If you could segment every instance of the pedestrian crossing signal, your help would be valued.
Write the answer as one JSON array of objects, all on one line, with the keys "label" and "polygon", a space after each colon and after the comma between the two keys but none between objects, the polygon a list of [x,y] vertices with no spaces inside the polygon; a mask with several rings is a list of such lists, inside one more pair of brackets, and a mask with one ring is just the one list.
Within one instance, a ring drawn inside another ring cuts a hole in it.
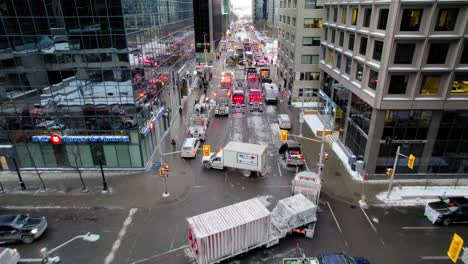
[{"label": "pedestrian crossing signal", "polygon": [[408,160],[408,167],[411,169],[413,169],[414,165],[415,157],[414,155],[410,154]]},{"label": "pedestrian crossing signal", "polygon": [[162,177],[166,176],[165,175],[165,171],[164,167],[161,167],[159,170],[159,175]]},{"label": "pedestrian crossing signal", "polygon": [[280,141],[287,141],[288,139],[288,131],[286,130],[280,130]]},{"label": "pedestrian crossing signal", "polygon": [[386,175],[390,177],[392,176],[393,170],[392,168],[387,168],[386,171]]},{"label": "pedestrian crossing signal", "polygon": [[203,156],[210,156],[211,151],[210,149],[210,145],[203,145]]},{"label": "pedestrian crossing signal", "polygon": [[455,233],[453,236],[450,246],[447,253],[448,257],[454,262],[452,263],[456,263],[459,257],[461,250],[463,247],[464,240],[457,234]]}]

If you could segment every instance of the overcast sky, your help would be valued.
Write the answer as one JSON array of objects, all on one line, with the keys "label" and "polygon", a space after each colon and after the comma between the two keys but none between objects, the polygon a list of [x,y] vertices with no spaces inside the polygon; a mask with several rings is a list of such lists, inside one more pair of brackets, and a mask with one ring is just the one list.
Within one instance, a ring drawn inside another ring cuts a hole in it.
[{"label": "overcast sky", "polygon": [[235,0],[231,1],[232,3],[234,8],[250,9],[252,4],[252,1],[250,0]]}]

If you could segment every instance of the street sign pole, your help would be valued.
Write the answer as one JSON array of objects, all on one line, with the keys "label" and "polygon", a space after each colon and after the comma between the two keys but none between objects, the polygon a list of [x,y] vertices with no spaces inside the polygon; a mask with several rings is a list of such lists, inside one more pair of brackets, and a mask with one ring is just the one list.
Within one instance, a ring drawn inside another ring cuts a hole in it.
[{"label": "street sign pole", "polygon": [[170,194],[167,189],[167,181],[168,173],[166,172],[164,176],[164,190],[163,197],[166,198],[170,196]]},{"label": "street sign pole", "polygon": [[386,199],[389,199],[390,193],[392,189],[393,185],[394,177],[396,168],[398,161],[398,160],[400,153],[400,146],[398,146],[394,162],[393,167],[391,178],[389,184],[388,190],[387,192]]}]

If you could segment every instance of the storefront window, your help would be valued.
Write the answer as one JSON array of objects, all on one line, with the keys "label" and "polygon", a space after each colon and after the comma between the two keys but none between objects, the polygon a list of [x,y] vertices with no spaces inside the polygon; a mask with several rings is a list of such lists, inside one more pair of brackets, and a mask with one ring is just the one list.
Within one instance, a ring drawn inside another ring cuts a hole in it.
[{"label": "storefront window", "polygon": [[428,131],[432,117],[432,111],[397,111],[399,110],[391,111],[390,110],[386,112],[384,124],[384,130],[381,139],[394,138],[401,140],[425,140],[427,136]]}]

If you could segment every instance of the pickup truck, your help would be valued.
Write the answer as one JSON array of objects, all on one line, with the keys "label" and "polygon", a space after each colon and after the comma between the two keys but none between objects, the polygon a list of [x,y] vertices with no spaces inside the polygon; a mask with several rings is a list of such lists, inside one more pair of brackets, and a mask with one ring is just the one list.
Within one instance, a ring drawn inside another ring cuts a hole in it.
[{"label": "pickup truck", "polygon": [[280,146],[279,150],[279,154],[283,156],[286,161],[286,165],[289,166],[297,166],[301,167],[305,166],[305,159],[300,147],[300,144],[295,141],[291,140],[288,140]]}]

